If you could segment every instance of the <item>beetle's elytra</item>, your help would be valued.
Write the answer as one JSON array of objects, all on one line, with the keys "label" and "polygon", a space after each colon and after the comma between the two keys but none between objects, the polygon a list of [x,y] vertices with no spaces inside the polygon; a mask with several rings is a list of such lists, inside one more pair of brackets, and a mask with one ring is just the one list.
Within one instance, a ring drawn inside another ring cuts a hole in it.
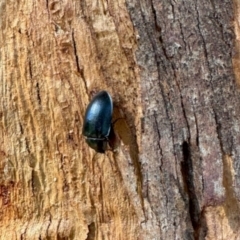
[{"label": "beetle's elytra", "polygon": [[113,104],[112,99],[110,95],[107,91],[101,91],[93,97],[86,110],[85,116],[84,120],[82,133],[86,137],[86,141],[90,147],[94,149],[97,152],[102,153],[106,152],[108,140],[111,130],[111,126],[113,109]]}]

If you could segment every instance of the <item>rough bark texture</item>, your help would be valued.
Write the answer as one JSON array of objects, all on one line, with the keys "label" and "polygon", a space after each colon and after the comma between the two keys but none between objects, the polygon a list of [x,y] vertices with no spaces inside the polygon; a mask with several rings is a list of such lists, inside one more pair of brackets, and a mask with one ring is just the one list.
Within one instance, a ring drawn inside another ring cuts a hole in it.
[{"label": "rough bark texture", "polygon": [[[226,0],[221,1],[193,0],[178,1],[96,0],[30,1],[26,0],[14,1],[2,0],[0,4],[0,80],[1,103],[0,108],[0,239],[9,239],[185,239],[240,239],[240,166],[240,140],[239,47],[239,2]],[[121,142],[115,152],[109,151],[105,154],[97,154],[87,146],[81,132],[85,108],[94,93],[102,89],[109,90],[114,100],[114,120],[120,118],[113,127]]]}]

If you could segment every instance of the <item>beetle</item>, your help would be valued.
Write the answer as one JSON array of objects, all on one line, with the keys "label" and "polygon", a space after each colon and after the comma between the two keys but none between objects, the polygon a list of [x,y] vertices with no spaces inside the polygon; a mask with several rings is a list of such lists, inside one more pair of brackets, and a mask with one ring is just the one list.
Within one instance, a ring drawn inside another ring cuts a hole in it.
[{"label": "beetle", "polygon": [[105,153],[110,137],[113,133],[112,125],[113,103],[112,99],[110,95],[107,91],[101,91],[95,95],[87,107],[85,114],[82,132],[86,139],[87,144],[93,149],[97,152],[101,153]]}]

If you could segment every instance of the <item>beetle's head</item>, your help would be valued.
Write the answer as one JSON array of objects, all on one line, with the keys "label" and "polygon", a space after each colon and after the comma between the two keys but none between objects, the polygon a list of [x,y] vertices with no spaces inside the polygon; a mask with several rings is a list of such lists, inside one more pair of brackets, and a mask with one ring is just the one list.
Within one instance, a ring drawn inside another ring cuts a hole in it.
[{"label": "beetle's head", "polygon": [[105,153],[105,152],[107,149],[107,141],[108,143],[107,139],[103,138],[105,139],[90,138],[86,138],[86,141],[89,146],[97,152],[101,153]]}]

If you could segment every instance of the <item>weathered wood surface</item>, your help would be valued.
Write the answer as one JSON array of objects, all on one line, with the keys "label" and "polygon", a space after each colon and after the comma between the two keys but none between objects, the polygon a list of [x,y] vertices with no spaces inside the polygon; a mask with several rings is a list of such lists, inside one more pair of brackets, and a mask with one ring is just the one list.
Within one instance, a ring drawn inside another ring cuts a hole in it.
[{"label": "weathered wood surface", "polygon": [[[89,1],[66,0],[62,1],[5,1],[0,2],[0,77],[1,81],[0,128],[0,239],[186,239],[240,239],[240,211],[239,207],[240,191],[240,143],[239,44],[239,1],[201,1],[197,0],[177,1]],[[102,89],[109,90],[115,103],[114,119],[122,118],[113,126],[121,141],[116,152],[107,151],[106,155],[97,154],[87,146],[81,134],[84,112],[89,101],[95,92]]]}]

